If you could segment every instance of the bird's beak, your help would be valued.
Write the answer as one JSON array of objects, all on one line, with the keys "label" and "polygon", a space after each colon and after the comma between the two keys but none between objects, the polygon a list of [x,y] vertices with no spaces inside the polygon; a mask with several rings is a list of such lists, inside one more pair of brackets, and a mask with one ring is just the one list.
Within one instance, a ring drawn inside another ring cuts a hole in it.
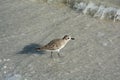
[{"label": "bird's beak", "polygon": [[71,38],[71,40],[75,40],[75,38]]}]

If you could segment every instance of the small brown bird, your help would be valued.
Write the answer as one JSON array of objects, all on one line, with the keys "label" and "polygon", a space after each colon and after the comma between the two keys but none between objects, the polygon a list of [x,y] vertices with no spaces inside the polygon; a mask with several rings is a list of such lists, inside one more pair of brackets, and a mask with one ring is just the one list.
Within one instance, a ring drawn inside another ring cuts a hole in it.
[{"label": "small brown bird", "polygon": [[36,49],[39,50],[46,50],[51,51],[51,58],[52,56],[53,51],[54,52],[58,52],[58,56],[60,56],[59,52],[70,40],[74,40],[76,38],[72,38],[68,35],[66,35],[61,39],[55,39],[49,42],[49,43],[42,47]]}]

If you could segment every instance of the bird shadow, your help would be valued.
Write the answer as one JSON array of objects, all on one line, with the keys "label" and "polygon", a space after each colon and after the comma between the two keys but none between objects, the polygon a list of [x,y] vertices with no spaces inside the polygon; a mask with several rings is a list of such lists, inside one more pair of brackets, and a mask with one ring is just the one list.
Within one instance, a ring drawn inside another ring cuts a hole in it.
[{"label": "bird shadow", "polygon": [[30,43],[32,44],[29,44],[23,47],[23,49],[16,54],[45,54],[45,51],[39,51],[35,48],[38,48],[42,46],[35,43]]}]

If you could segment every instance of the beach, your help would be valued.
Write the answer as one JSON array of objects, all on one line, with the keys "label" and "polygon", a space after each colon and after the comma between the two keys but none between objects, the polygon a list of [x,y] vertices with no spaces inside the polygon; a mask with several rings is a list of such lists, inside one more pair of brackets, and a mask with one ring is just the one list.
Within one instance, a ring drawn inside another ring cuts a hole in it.
[{"label": "beach", "polygon": [[[27,0],[0,0],[0,80],[120,80],[120,22],[115,22],[111,20],[101,20],[97,18],[94,18],[88,15],[84,15],[77,12],[62,3],[56,3],[54,4],[43,1]],[[50,52],[46,51],[36,51],[35,49],[44,45],[53,39],[61,38],[65,35],[70,35],[76,39],[68,43],[60,52],[62,56],[60,59],[56,53],[53,54],[53,58],[50,57]],[[117,0],[113,4],[120,8],[117,4]],[[105,3],[111,3],[107,0],[105,0]]]}]

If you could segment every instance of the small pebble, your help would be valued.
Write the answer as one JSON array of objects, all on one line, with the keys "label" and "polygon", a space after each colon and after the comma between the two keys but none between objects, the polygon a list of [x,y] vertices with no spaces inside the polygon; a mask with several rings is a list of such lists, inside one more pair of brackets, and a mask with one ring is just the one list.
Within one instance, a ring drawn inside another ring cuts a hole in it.
[{"label": "small pebble", "polygon": [[10,59],[3,59],[3,61],[10,61]]},{"label": "small pebble", "polygon": [[0,61],[1,62],[2,62],[1,58]]},{"label": "small pebble", "polygon": [[105,34],[101,32],[98,32],[98,35],[99,37],[103,37]]},{"label": "small pebble", "polygon": [[2,67],[5,69],[8,67],[6,66]]},{"label": "small pebble", "polygon": [[4,71],[4,75],[5,74],[8,72]]},{"label": "small pebble", "polygon": [[10,59],[6,59],[6,61],[10,61]]},{"label": "small pebble", "polygon": [[103,43],[103,46],[107,46],[107,43]]},{"label": "small pebble", "polygon": [[6,59],[3,59],[3,61],[6,61]]}]

